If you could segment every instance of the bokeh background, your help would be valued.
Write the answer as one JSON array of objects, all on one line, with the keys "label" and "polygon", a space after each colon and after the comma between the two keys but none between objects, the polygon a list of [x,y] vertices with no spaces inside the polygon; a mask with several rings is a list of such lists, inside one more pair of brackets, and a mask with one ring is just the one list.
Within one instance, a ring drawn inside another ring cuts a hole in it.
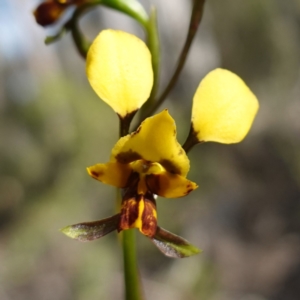
[{"label": "bokeh background", "polygon": [[[183,142],[188,132],[192,97],[199,82],[207,72],[217,67],[228,68],[241,76],[259,98],[261,107],[250,133],[242,143],[235,145],[225,145],[210,143],[196,147],[190,154],[191,164],[190,179],[199,183],[199,189],[183,199],[158,199],[159,225],[184,237],[204,251],[201,255],[181,260],[173,260],[165,257],[144,237],[138,234],[138,247],[140,271],[147,299],[168,300],[300,300],[300,47],[300,2],[296,0],[270,0],[232,1],[208,0],[205,9],[204,18],[179,81],[162,108],[168,108],[177,122],[179,141]],[[69,34],[57,43],[46,47],[43,41],[45,36],[55,33],[56,28],[47,30],[35,24],[32,12],[39,1],[1,0],[0,5],[0,300],[70,300],[123,299],[122,258],[115,232],[92,243],[79,243],[64,236],[57,230],[65,225],[104,218],[114,214],[115,189],[90,179],[85,170],[86,166],[108,160],[110,151],[118,136],[118,120],[112,110],[98,99],[85,78],[85,64],[74,48]],[[143,2],[148,12],[152,4],[157,6],[162,49],[161,89],[165,86],[173,71],[187,31],[191,7],[191,1],[148,1]],[[102,28],[122,29],[144,37],[142,30],[133,20],[111,10],[100,7],[85,15],[80,25],[91,40]]]}]

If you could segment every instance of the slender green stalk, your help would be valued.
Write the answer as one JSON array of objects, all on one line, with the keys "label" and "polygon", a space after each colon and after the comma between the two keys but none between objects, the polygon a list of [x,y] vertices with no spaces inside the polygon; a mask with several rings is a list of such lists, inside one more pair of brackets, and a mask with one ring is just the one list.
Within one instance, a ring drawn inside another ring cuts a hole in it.
[{"label": "slender green stalk", "polygon": [[155,105],[157,91],[158,89],[159,78],[160,60],[160,46],[158,30],[157,23],[157,15],[156,8],[152,6],[151,10],[149,20],[144,28],[146,32],[147,38],[147,44],[149,49],[151,53],[152,60],[153,76],[153,85],[150,96],[146,102],[142,107],[140,111],[140,115],[144,115],[153,105]]},{"label": "slender green stalk", "polygon": [[87,10],[92,8],[96,5],[94,4],[89,4],[81,6],[80,7],[76,9],[72,17],[67,26],[71,31],[73,40],[78,51],[82,58],[86,59],[87,53],[91,43],[84,36],[79,28],[78,22],[79,22],[81,15],[87,11]]},{"label": "slender green stalk", "polygon": [[166,98],[174,86],[185,64],[186,59],[200,23],[202,19],[203,12],[205,0],[193,0],[193,7],[190,21],[189,28],[185,43],[182,50],[178,60],[177,66],[168,84],[159,98],[156,100],[154,105],[140,116],[138,124],[139,124],[147,117],[153,114],[163,102]]},{"label": "slender green stalk", "polygon": [[[144,296],[143,298],[141,283],[139,277],[137,261],[136,247],[135,230],[129,229],[121,232],[122,245],[123,253],[124,275],[125,287],[125,300],[143,300]],[[129,126],[132,119],[135,113],[134,112],[124,118],[119,116],[120,124],[120,129],[119,136],[122,137],[128,134],[129,130]],[[120,194],[118,191],[117,196],[117,203],[120,203]]]},{"label": "slender green stalk", "polygon": [[93,2],[95,3],[102,4],[108,7],[119,11],[122,13],[126,14],[134,19],[144,27],[146,27],[148,22],[148,16],[146,12],[143,7],[138,0],[94,0]]},{"label": "slender green stalk", "polygon": [[137,261],[136,256],[137,258],[136,251],[135,230],[129,229],[131,230],[126,230],[122,232],[122,243],[123,251],[124,267],[124,271],[126,295],[126,300],[141,300],[143,299],[141,286],[138,271]]},{"label": "slender green stalk", "polygon": [[85,59],[90,45],[91,44],[85,37],[79,28],[78,23],[80,19],[81,15],[91,8],[93,8],[98,5],[103,5],[110,8],[117,10],[133,18],[147,31],[147,27],[149,22],[148,16],[141,4],[135,0],[95,0],[80,6],[75,10],[71,19],[67,24],[67,28],[71,31],[72,35],[75,45],[81,56]]}]

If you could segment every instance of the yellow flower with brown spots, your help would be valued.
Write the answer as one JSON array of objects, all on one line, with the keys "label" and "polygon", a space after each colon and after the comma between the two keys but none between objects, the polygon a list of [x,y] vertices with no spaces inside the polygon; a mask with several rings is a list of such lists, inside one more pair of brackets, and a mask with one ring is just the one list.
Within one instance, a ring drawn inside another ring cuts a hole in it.
[{"label": "yellow flower with brown spots", "polygon": [[[103,220],[72,225],[61,229],[64,233],[73,238],[84,241],[97,239],[114,230],[120,231],[136,228],[144,235],[150,238],[161,251],[168,256],[175,257],[184,257],[199,253],[199,249],[190,244],[185,240],[159,227],[157,223],[156,197],[174,198],[183,197],[199,186],[186,178],[190,167],[190,162],[183,148],[188,149],[198,143],[210,141],[225,143],[235,143],[241,141],[248,133],[258,109],[258,101],[252,92],[238,76],[229,71],[221,69],[216,69],[208,74],[201,82],[194,97],[192,112],[191,129],[188,139],[183,147],[177,141],[175,121],[166,110],[146,119],[135,132],[121,137],[112,149],[110,158],[108,162],[95,165],[87,168],[89,175],[103,183],[111,185],[122,189],[122,202],[120,212],[113,216]],[[87,77],[92,87],[101,99],[109,105],[117,114],[121,120],[131,119],[135,113],[146,101],[150,94],[153,83],[153,73],[151,63],[151,55],[146,45],[139,38],[121,31],[105,30],[100,33],[91,46],[87,56]]]},{"label": "yellow flower with brown spots", "polygon": [[175,123],[166,109],[160,113],[145,120],[138,129],[133,133],[121,138],[116,144],[112,150],[110,161],[105,164],[98,164],[88,168],[88,173],[94,178],[104,183],[109,184],[124,189],[124,193],[118,231],[131,228],[138,228],[145,236],[154,237],[157,226],[157,217],[155,199],[155,195],[167,198],[176,198],[184,196],[197,188],[197,185],[186,178],[189,168],[189,160],[184,151],[176,139],[176,130]]}]

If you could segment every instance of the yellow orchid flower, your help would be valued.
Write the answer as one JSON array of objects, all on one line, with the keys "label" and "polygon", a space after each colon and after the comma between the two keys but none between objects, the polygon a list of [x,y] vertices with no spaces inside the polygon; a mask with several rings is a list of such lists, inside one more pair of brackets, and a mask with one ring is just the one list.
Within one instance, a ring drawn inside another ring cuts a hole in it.
[{"label": "yellow orchid flower", "polygon": [[112,149],[110,161],[105,164],[97,164],[87,168],[89,175],[102,182],[123,189],[121,212],[109,218],[98,221],[82,223],[69,226],[62,229],[65,234],[73,238],[83,241],[98,239],[114,230],[121,231],[137,227],[141,233],[150,238],[157,247],[166,255],[172,257],[186,257],[200,252],[201,251],[182,238],[171,233],[157,226],[156,195],[168,198],[176,198],[184,196],[197,188],[197,184],[185,178],[189,168],[189,160],[176,138],[176,127],[173,119],[166,109],[160,113],[145,120],[136,131],[120,139]]},{"label": "yellow orchid flower", "polygon": [[[221,69],[216,69],[208,74],[201,82],[195,94],[193,103],[191,127],[188,143],[181,147],[176,138],[176,127],[173,119],[166,110],[145,120],[136,131],[119,139],[112,150],[110,160],[104,164],[97,164],[86,169],[89,175],[102,182],[122,189],[122,202],[120,212],[112,217],[98,221],[77,224],[65,227],[61,230],[70,237],[84,241],[99,238],[114,230],[119,231],[136,228],[144,235],[150,238],[159,249],[165,254],[172,257],[183,257],[195,254],[200,251],[180,237],[168,232],[157,225],[156,195],[167,198],[176,198],[184,196],[197,188],[197,184],[186,178],[190,165],[189,160],[184,149],[188,150],[196,143],[210,141],[225,143],[235,143],[240,141],[245,137],[251,126],[258,109],[258,102],[255,96],[240,78],[229,71]],[[92,87],[102,100],[112,107],[122,121],[131,116],[145,103],[150,93],[153,83],[153,74],[151,64],[151,55],[145,44],[135,36],[121,31],[104,30],[98,36],[90,47],[87,57],[87,77]]]},{"label": "yellow orchid flower", "polygon": [[155,195],[170,198],[182,197],[197,188],[197,185],[185,178],[189,168],[189,160],[184,151],[176,139],[176,130],[175,123],[166,109],[160,113],[145,120],[137,130],[137,131],[122,138],[118,141],[112,150],[110,161],[105,164],[98,164],[87,169],[89,174],[94,178],[104,183],[124,189],[120,223],[118,227],[118,231],[131,228],[138,228],[145,236],[154,237],[157,226],[157,217],[155,199]]}]

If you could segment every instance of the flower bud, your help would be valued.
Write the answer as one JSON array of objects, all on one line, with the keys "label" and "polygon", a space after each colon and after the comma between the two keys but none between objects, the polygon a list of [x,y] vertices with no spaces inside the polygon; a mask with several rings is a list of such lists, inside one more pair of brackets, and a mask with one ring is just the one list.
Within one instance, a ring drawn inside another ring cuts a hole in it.
[{"label": "flower bud", "polygon": [[67,3],[69,2],[63,3],[53,1],[49,0],[51,1],[44,2],[39,5],[33,13],[35,17],[37,23],[42,26],[46,26],[51,25],[57,21],[65,10],[70,4]]}]

